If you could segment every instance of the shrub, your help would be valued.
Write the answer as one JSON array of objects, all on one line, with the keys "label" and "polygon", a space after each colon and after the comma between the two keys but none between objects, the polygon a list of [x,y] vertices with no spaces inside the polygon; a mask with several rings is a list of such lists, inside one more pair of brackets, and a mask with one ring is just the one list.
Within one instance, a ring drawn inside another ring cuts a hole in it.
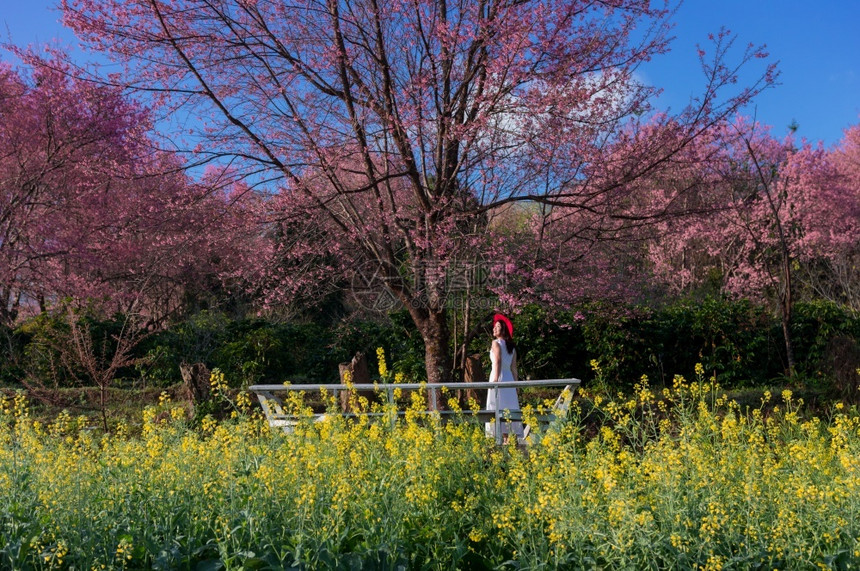
[{"label": "shrub", "polygon": [[799,364],[800,371],[812,379],[824,379],[833,363],[833,351],[840,349],[832,345],[837,338],[860,340],[860,318],[856,317],[837,304],[827,301],[813,301],[811,302],[798,302],[794,306],[791,328],[796,360]]},{"label": "shrub", "polygon": [[652,378],[668,384],[672,371],[691,369],[695,362],[701,363],[709,375],[715,375],[727,388],[759,385],[781,374],[784,370],[779,325],[766,309],[748,301],[714,297],[699,300],[686,299],[658,308],[643,307],[611,308],[595,305],[582,309],[587,318],[581,323],[587,354],[598,363],[603,379],[612,386],[630,389],[644,370]]}]

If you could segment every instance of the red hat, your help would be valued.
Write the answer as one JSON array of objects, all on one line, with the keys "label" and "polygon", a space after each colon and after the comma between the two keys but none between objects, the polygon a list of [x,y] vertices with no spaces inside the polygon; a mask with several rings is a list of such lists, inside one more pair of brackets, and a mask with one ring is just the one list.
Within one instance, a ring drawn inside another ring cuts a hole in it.
[{"label": "red hat", "polygon": [[493,327],[498,322],[502,322],[507,329],[510,338],[513,339],[513,325],[511,321],[505,316],[501,314],[496,313],[493,318]]}]

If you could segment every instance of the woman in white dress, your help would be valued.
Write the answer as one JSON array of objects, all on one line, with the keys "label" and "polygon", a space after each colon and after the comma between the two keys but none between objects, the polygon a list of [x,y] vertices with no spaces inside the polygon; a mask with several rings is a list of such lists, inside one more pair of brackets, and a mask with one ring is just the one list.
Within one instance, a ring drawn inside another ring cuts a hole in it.
[{"label": "woman in white dress", "polygon": [[[508,381],[517,381],[516,345],[513,339],[513,326],[510,320],[502,314],[496,314],[493,319],[493,340],[491,344],[490,353],[492,367],[489,379],[490,382]],[[495,410],[497,405],[500,411],[520,411],[516,389],[511,386],[497,389],[490,389],[488,393],[487,410]],[[514,433],[519,438],[523,438],[523,426],[521,421],[508,422],[502,421],[501,429],[506,441],[510,433]],[[488,435],[495,435],[495,430],[492,423],[488,423],[487,428]]]}]

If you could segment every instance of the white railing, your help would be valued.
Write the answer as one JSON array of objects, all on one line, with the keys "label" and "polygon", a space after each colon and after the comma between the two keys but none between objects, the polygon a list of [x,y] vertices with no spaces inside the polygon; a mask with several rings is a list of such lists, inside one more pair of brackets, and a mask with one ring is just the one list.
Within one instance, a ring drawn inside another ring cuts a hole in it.
[{"label": "white railing", "polygon": [[[256,394],[270,426],[291,430],[302,418],[286,411],[278,394],[288,392],[316,392],[325,391],[337,401],[338,391],[355,391],[359,392],[372,391],[386,397],[388,403],[395,403],[395,390],[424,391],[428,393],[428,410],[422,412],[429,415],[436,414],[443,418],[461,415],[484,421],[494,420],[495,437],[498,443],[502,442],[502,423],[509,421],[522,421],[521,411],[509,411],[498,409],[488,409],[460,412],[439,409],[439,390],[444,389],[450,390],[481,389],[492,390],[502,388],[560,387],[564,388],[550,414],[537,416],[537,421],[542,424],[548,424],[566,414],[574,390],[580,383],[580,379],[548,379],[516,381],[493,382],[409,383],[316,384],[254,385],[248,388]],[[391,412],[350,411],[346,410],[337,412],[315,413],[311,416],[311,420],[318,421],[333,413],[348,417],[377,417],[390,416]],[[405,414],[404,410],[396,409],[396,414],[401,417]]]}]

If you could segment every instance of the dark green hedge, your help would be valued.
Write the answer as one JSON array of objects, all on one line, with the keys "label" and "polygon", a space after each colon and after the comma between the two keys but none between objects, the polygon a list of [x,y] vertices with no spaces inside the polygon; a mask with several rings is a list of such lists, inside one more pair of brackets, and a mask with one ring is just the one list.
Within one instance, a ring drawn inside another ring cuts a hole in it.
[{"label": "dark green hedge", "polygon": [[256,383],[280,383],[285,381],[338,382],[338,363],[349,361],[356,352],[365,352],[372,370],[376,367],[376,347],[384,347],[388,355],[389,366],[394,365],[415,375],[423,369],[423,347],[420,337],[399,315],[393,315],[388,323],[354,320],[327,326],[305,322],[274,322],[261,319],[229,320],[222,315],[205,312],[148,339],[141,349],[142,354],[151,356],[151,364],[139,367],[140,373],[152,382],[168,384],[179,381],[178,367],[181,362],[202,362],[211,368],[220,368],[233,386],[243,386]]},{"label": "dark green hedge", "polygon": [[[611,387],[629,388],[645,373],[653,383],[670,384],[674,374],[692,375],[696,362],[703,364],[708,378],[715,373],[722,387],[737,388],[783,382],[787,367],[785,346],[780,321],[769,309],[744,300],[711,297],[697,300],[683,300],[658,308],[639,306],[613,307],[597,304],[556,315],[554,321],[538,310],[530,309],[515,317],[524,369],[533,371],[533,378],[576,376],[586,381],[599,380]],[[799,382],[828,384],[834,372],[834,339],[856,344],[860,338],[860,319],[835,304],[818,301],[795,303],[791,329]],[[599,376],[590,366],[592,359],[600,365]]]},{"label": "dark green hedge", "polygon": [[[553,313],[532,305],[514,316],[521,375],[533,378],[580,378],[587,382],[599,381],[609,387],[629,388],[645,373],[655,384],[670,383],[674,374],[691,375],[696,363],[702,363],[708,376],[715,374],[723,387],[734,388],[781,383],[786,368],[784,343],[779,319],[768,309],[748,301],[713,297],[678,301],[661,307],[588,305],[573,311]],[[373,375],[376,367],[376,347],[384,347],[390,369],[405,373],[408,379],[419,380],[424,377],[423,342],[406,312],[393,313],[384,321],[348,320],[326,325],[310,322],[279,322],[257,318],[232,319],[218,312],[204,311],[146,338],[136,347],[136,356],[145,358],[139,365],[122,371],[118,382],[143,386],[168,386],[180,381],[179,364],[201,362],[212,368],[219,367],[233,387],[262,382],[294,381],[336,382],[339,362],[347,361],[358,351],[365,351]],[[796,303],[792,331],[800,381],[827,387],[836,377],[851,385],[860,336],[860,320],[832,302]],[[0,330],[3,337],[0,384],[16,386],[26,377],[51,387],[82,383],[62,367],[53,341],[69,328],[62,318],[41,315],[16,328]],[[122,326],[122,316],[100,321],[84,316],[98,345],[109,351],[112,338]],[[488,334],[474,340],[470,349],[485,356],[489,343]],[[592,359],[599,364],[599,375],[590,367]]]}]

